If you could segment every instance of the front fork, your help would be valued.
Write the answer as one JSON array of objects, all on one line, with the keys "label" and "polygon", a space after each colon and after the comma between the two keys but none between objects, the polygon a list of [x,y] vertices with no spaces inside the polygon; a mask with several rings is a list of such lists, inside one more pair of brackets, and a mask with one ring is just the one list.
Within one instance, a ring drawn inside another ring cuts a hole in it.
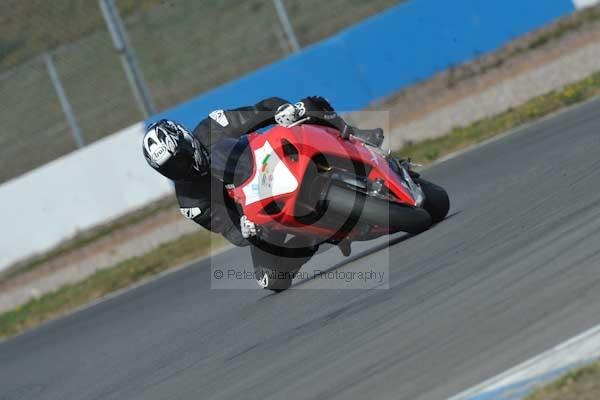
[{"label": "front fork", "polygon": [[425,196],[420,186],[413,180],[420,177],[420,174],[412,170],[412,167],[421,166],[420,164],[413,163],[408,159],[396,159],[390,155],[389,159],[393,169],[402,179],[405,185],[405,188],[409,190],[416,202],[416,207],[421,207],[425,200]]},{"label": "front fork", "polygon": [[412,179],[416,179],[420,177],[419,173],[413,170],[413,168],[418,167],[422,167],[422,165],[411,161],[410,158],[404,159],[398,159],[392,156],[390,151],[386,157],[389,161],[392,168],[395,172],[401,175],[403,167],[407,171]]}]

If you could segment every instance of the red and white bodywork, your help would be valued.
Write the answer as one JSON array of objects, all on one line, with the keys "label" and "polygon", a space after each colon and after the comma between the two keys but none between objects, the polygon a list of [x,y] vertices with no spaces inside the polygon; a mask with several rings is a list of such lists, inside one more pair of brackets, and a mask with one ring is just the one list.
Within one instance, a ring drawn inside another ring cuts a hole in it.
[{"label": "red and white bodywork", "polygon": [[[309,204],[307,212],[303,204],[306,198],[318,197],[328,183],[323,177],[335,177],[338,172],[348,176],[356,176],[368,186],[374,182],[383,187],[386,201],[413,207],[419,207],[424,199],[420,188],[412,182],[406,171],[394,165],[389,157],[379,149],[366,144],[352,136],[348,139],[341,138],[338,131],[322,126],[305,124],[289,128],[277,126],[264,133],[251,133],[247,138],[253,158],[253,167],[252,175],[242,183],[228,190],[229,194],[240,207],[245,215],[256,224],[269,229],[282,230],[292,233],[330,238],[338,228],[328,226],[326,222],[312,220],[308,221],[300,216],[311,212]],[[376,224],[369,224],[369,236],[389,233],[390,229],[381,227]],[[346,232],[346,236],[351,239],[365,234],[364,227],[360,233],[355,231]]]}]

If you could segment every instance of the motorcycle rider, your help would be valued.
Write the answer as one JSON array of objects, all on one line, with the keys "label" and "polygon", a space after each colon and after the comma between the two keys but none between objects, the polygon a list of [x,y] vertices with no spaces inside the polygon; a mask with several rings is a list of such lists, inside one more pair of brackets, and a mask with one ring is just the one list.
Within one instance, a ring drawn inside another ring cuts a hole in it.
[{"label": "motorcycle rider", "polygon": [[[306,123],[318,124],[335,128],[346,138],[351,134],[372,145],[379,147],[384,139],[382,129],[361,130],[347,124],[323,97],[309,96],[294,104],[277,97],[267,98],[254,105],[228,110],[214,110],[194,128],[192,135],[181,125],[173,121],[163,119],[149,126],[143,138],[143,153],[148,164],[164,176],[174,181],[176,195],[182,214],[210,231],[221,234],[235,246],[245,246],[265,240],[256,237],[258,228],[244,216],[239,214],[232,200],[224,194],[224,185],[232,182],[224,182],[223,168],[238,140],[247,134],[276,123],[283,126],[288,126],[302,119]],[[311,243],[311,239],[296,237],[285,243],[288,248],[303,248],[300,252],[290,256],[296,258],[298,268],[318,250],[318,243]],[[251,250],[255,264],[260,257],[265,262],[266,252],[253,246]],[[283,237],[269,237],[270,241],[283,242]]]}]

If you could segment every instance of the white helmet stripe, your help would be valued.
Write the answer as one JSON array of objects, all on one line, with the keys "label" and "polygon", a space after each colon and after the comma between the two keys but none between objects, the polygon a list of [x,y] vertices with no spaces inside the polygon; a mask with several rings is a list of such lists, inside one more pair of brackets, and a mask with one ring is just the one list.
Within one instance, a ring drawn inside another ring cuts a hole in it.
[{"label": "white helmet stripe", "polygon": [[156,127],[147,132],[144,142],[144,148],[152,161],[159,166],[163,165],[172,155],[175,148],[175,144],[172,138],[167,134],[165,135],[166,139],[165,142],[159,139]]}]

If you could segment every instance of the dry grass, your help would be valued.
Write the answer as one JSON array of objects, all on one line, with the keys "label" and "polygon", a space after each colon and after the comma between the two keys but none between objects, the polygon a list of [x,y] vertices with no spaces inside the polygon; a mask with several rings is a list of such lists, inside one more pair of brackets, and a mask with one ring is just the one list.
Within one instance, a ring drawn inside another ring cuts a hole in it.
[{"label": "dry grass", "polygon": [[0,337],[12,336],[45,321],[65,314],[76,308],[101,297],[107,294],[126,287],[183,263],[199,257],[209,255],[211,250],[224,244],[225,240],[218,236],[209,235],[205,231],[186,235],[172,242],[160,246],[145,255],[128,259],[111,268],[99,271],[81,282],[66,285],[54,291],[32,300],[10,311],[0,314]]},{"label": "dry grass", "polygon": [[441,137],[409,144],[402,148],[398,153],[404,157],[409,157],[413,160],[420,163],[429,163],[443,156],[483,141],[515,127],[542,117],[560,109],[591,98],[600,94],[600,71],[583,80],[569,85],[560,90],[554,91],[533,99],[518,107],[506,111],[498,115],[483,119],[465,127],[457,127],[447,134]]},{"label": "dry grass", "polygon": [[580,368],[568,373],[549,385],[535,391],[524,400],[596,400],[600,399],[600,360],[590,365]]}]

